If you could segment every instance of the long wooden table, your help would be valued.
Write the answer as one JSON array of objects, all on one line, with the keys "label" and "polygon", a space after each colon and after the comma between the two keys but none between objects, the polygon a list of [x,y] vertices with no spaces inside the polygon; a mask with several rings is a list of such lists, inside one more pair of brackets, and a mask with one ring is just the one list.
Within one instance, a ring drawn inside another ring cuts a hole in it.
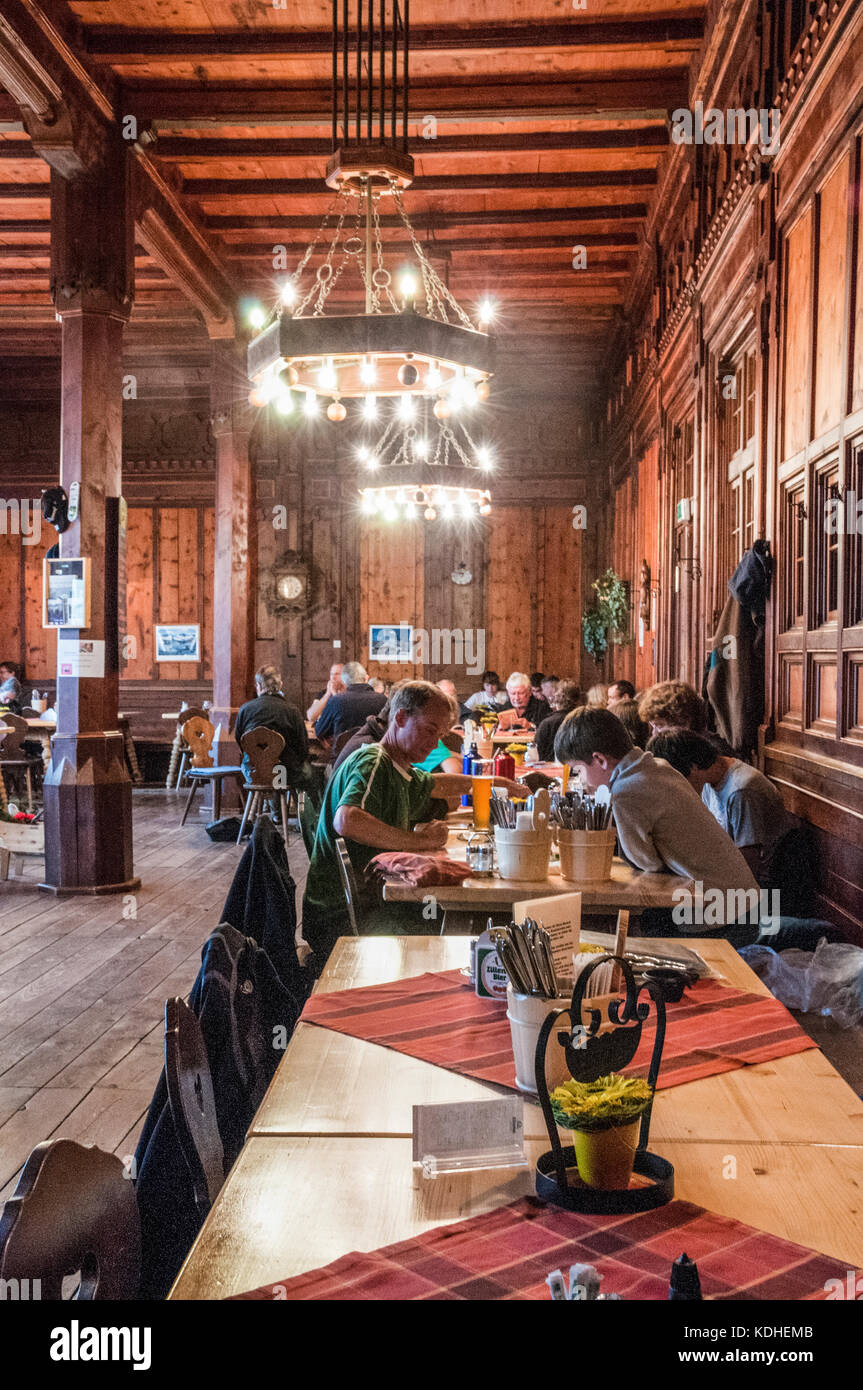
[{"label": "long wooden table", "polygon": [[[489,878],[467,875],[460,884],[435,887],[416,887],[394,880],[384,880],[383,897],[385,902],[425,903],[431,893],[444,914],[481,914],[496,911],[509,911],[514,903],[528,899],[563,895],[577,890],[582,893],[582,914],[614,913],[623,907],[636,914],[647,908],[672,908],[678,900],[673,895],[682,888],[693,889],[692,881],[674,874],[643,872],[617,858],[613,861],[611,878],[602,882],[574,884],[563,879],[556,864],[552,864],[545,880],[534,882],[498,877]],[[454,826],[449,835],[446,850],[451,858],[465,860],[469,828]]]},{"label": "long wooden table", "polygon": [[[370,1250],[494,1208],[533,1191],[533,1170],[489,1171],[426,1179],[411,1167],[411,1105],[485,1098],[501,1093],[501,1089],[311,1024],[299,1024],[247,1137],[247,1141],[175,1283],[171,1299],[219,1299],[326,1264],[353,1249]],[[674,1163],[676,1195],[857,1265],[863,1263],[863,1104],[817,1049],[658,1092],[651,1127],[651,1147]],[[465,938],[341,938],[316,989],[322,992],[372,984],[466,964]],[[767,990],[725,941],[686,939],[719,976],[760,994]],[[526,1150],[531,1161],[549,1145],[537,1106],[525,1099]]]}]

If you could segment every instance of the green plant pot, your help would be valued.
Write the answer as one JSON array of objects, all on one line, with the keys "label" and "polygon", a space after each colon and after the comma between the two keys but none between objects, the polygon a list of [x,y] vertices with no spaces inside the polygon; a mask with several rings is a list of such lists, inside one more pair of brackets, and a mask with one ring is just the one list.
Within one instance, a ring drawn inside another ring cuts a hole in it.
[{"label": "green plant pot", "polygon": [[592,1188],[606,1190],[627,1189],[630,1183],[641,1121],[640,1118],[625,1125],[613,1126],[606,1129],[585,1131],[577,1130],[572,1131],[579,1176],[584,1184]]}]

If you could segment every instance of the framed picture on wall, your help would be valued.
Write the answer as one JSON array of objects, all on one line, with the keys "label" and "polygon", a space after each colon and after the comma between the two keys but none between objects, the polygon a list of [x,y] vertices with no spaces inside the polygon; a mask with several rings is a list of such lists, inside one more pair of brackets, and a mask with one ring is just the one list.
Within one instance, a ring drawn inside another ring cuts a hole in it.
[{"label": "framed picture on wall", "polygon": [[409,663],[412,659],[412,643],[413,629],[411,625],[403,624],[372,624],[369,629],[369,662],[400,662]]},{"label": "framed picture on wall", "polygon": [[200,626],[196,624],[155,625],[155,646],[157,662],[197,662],[201,661],[200,650]]},{"label": "framed picture on wall", "polygon": [[43,628],[59,627],[86,629],[90,622],[90,559],[83,557],[65,559],[57,558],[43,560]]}]

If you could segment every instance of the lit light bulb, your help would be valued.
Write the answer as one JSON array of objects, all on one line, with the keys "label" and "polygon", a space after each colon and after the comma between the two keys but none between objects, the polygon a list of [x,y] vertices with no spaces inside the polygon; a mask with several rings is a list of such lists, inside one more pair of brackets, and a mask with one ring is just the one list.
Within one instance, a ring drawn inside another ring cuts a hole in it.
[{"label": "lit light bulb", "polygon": [[442,516],[447,519],[452,519],[455,514],[453,505],[451,501],[447,500],[443,503],[442,510]]},{"label": "lit light bulb", "polygon": [[331,359],[321,368],[318,374],[318,380],[320,388],[324,391],[328,392],[336,389],[338,383],[338,379]]},{"label": "lit light bulb", "polygon": [[398,513],[392,501],[388,500],[384,503],[382,511],[384,519],[388,521],[393,521],[397,519]]},{"label": "lit light bulb", "polygon": [[399,406],[399,413],[402,419],[410,421],[414,419],[416,411],[414,402],[412,397],[406,395],[401,398]]},{"label": "lit light bulb", "polygon": [[417,284],[416,277],[410,273],[406,273],[402,275],[400,282],[400,291],[403,297],[406,301],[410,301],[415,298],[417,291]]},{"label": "lit light bulb", "polygon": [[377,398],[372,395],[365,398],[363,408],[363,415],[366,420],[374,420],[377,416]]},{"label": "lit light bulb", "polygon": [[483,402],[489,400],[490,390],[489,382],[487,378],[482,378],[477,384],[475,388],[476,396],[478,401]]},{"label": "lit light bulb", "polygon": [[432,391],[437,391],[440,387],[442,383],[442,375],[436,363],[429,368],[426,376],[425,385],[427,390]]},{"label": "lit light bulb", "polygon": [[483,446],[477,449],[476,454],[477,461],[482,469],[489,470],[492,466],[492,460],[490,452],[487,447]]},{"label": "lit light bulb", "polygon": [[495,316],[497,311],[495,303],[491,300],[487,298],[481,301],[478,307],[478,318],[481,326],[492,321]]},{"label": "lit light bulb", "polygon": [[291,414],[294,408],[294,404],[292,394],[288,389],[279,394],[276,400],[276,408],[279,414],[286,416]]},{"label": "lit light bulb", "polygon": [[360,379],[363,385],[373,385],[377,378],[377,371],[375,362],[364,357],[360,369]]},{"label": "lit light bulb", "polygon": [[428,457],[429,449],[428,440],[424,437],[417,440],[414,447],[417,457],[424,459]]},{"label": "lit light bulb", "polygon": [[396,494],[395,501],[397,505],[404,505],[406,500],[405,496],[404,491],[400,489]]},{"label": "lit light bulb", "polygon": [[405,504],[404,511],[404,515],[406,519],[415,519],[417,515],[417,508],[415,502],[409,502]]},{"label": "lit light bulb", "polygon": [[248,311],[248,321],[252,328],[259,331],[264,325],[266,321],[266,314],[263,308],[259,305],[255,305]]},{"label": "lit light bulb", "polygon": [[489,502],[483,502],[479,509],[481,515],[489,515],[492,509]]},{"label": "lit light bulb", "polygon": [[294,285],[290,280],[283,285],[281,292],[281,299],[283,304],[287,307],[291,307],[296,303],[297,297],[297,293]]},{"label": "lit light bulb", "polygon": [[278,378],[274,375],[269,375],[262,384],[260,389],[266,405],[274,400],[280,390]]},{"label": "lit light bulb", "polygon": [[317,416],[319,408],[317,399],[313,391],[309,390],[306,394],[304,406],[304,412],[307,416],[312,417]]},{"label": "lit light bulb", "polygon": [[367,446],[363,445],[358,447],[357,451],[357,457],[361,462],[365,462],[368,460],[370,451]]},{"label": "lit light bulb", "polygon": [[361,510],[364,514],[371,515],[376,514],[378,509],[376,501],[374,497],[364,492],[362,494]]},{"label": "lit light bulb", "polygon": [[368,470],[373,471],[379,467],[379,461],[376,456],[369,457],[366,465]]},{"label": "lit light bulb", "polygon": [[473,507],[470,499],[465,497],[460,501],[460,512],[463,517],[468,518],[473,515]]},{"label": "lit light bulb", "polygon": [[425,519],[430,521],[436,519],[437,513],[433,506],[428,506],[424,513]]}]

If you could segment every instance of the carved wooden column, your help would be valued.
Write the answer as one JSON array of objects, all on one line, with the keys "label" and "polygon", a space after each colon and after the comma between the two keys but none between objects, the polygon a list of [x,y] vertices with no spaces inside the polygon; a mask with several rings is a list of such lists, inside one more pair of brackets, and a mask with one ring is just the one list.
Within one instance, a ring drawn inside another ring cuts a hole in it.
[{"label": "carved wooden column", "polygon": [[131,787],[117,723],[119,662],[117,619],[117,521],[121,482],[122,436],[122,335],[132,302],[133,235],[127,208],[125,155],[120,143],[105,137],[86,171],[69,178],[52,169],[52,295],[62,326],[61,482],[67,493],[76,481],[80,488],[79,517],[60,538],[60,558],[88,557],[91,565],[91,618],[86,630],[60,629],[62,637],[104,643],[104,675],[57,675],[58,722],[51,768],[45,780],[46,866],[44,887],[58,892],[95,894],[128,891],[140,885],[133,873]]},{"label": "carved wooden column", "polygon": [[[246,368],[246,343],[238,339],[222,338],[213,341],[211,390],[212,424],[216,447],[215,548],[213,586],[214,608],[213,676],[213,722],[224,726],[217,759],[220,764],[238,763],[242,754],[228,736],[240,705],[253,696],[255,584],[254,571],[253,506],[249,440],[254,414],[248,402],[249,383]],[[226,781],[223,807],[228,810],[235,791]]]}]

